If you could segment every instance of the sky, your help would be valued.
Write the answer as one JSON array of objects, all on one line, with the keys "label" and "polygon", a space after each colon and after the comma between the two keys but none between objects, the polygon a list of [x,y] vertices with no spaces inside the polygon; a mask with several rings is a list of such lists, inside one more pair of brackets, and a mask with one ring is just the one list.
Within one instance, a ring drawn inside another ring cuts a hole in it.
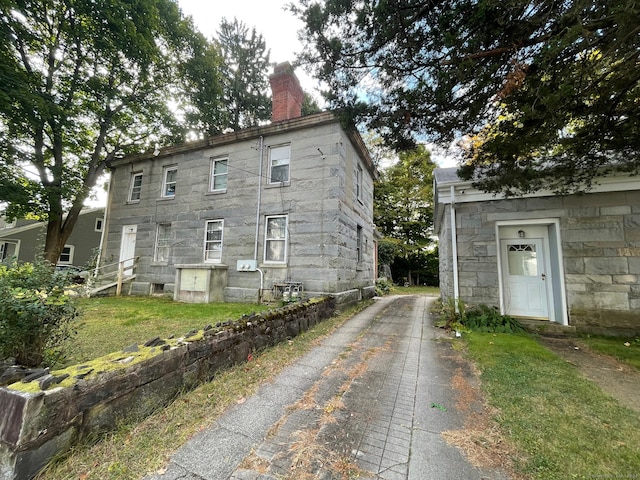
[{"label": "sky", "polygon": [[[297,52],[302,49],[296,33],[302,28],[303,23],[290,12],[284,10],[285,5],[296,2],[292,0],[232,0],[228,1],[202,0],[178,0],[178,4],[184,15],[191,16],[198,30],[210,39],[215,35],[223,17],[233,21],[234,17],[243,22],[250,28],[255,27],[257,32],[262,35],[271,54],[270,61],[277,63],[288,61],[293,63]],[[317,90],[319,83],[301,69],[297,69],[296,73],[304,90],[320,100]]]},{"label": "sky", "polygon": [[[224,2],[212,0],[178,0],[179,6],[184,14],[192,17],[195,24],[199,31],[209,38],[215,35],[222,17],[231,20],[235,17],[250,27],[256,27],[256,31],[264,37],[267,48],[271,50],[270,61],[280,63],[286,61],[293,62],[301,48],[297,34],[304,24],[290,12],[285,11],[284,7],[290,3],[296,3],[295,0],[233,0]],[[323,103],[318,91],[320,84],[303,70],[299,68],[296,73],[304,90],[315,98],[322,107]],[[455,160],[440,149],[432,151],[432,157],[440,166],[447,167],[455,166]]]}]

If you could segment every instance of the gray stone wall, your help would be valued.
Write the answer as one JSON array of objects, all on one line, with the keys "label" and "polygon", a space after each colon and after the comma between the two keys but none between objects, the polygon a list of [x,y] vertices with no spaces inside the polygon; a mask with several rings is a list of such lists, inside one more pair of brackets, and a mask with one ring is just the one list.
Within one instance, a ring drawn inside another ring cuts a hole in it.
[{"label": "gray stone wall", "polygon": [[[112,176],[110,211],[103,264],[119,261],[123,225],[137,225],[136,254],[140,259],[132,292],[136,294],[149,294],[154,284],[162,286],[167,293],[174,290],[175,264],[195,264],[203,262],[205,227],[206,220],[224,220],[222,263],[228,266],[227,301],[257,301],[261,275],[257,272],[236,272],[237,260],[253,259],[256,245],[256,219],[258,196],[260,190],[259,228],[257,238],[258,266],[264,273],[264,288],[289,280],[303,282],[306,292],[335,294],[353,289],[365,289],[374,284],[373,211],[373,179],[337,120],[288,132],[282,129],[265,130],[262,176],[262,185],[259,189],[259,134],[233,143],[212,144],[197,150],[115,164]],[[265,216],[288,214],[288,251],[286,264],[264,263]],[[268,185],[268,146],[291,144],[290,181],[284,184]],[[209,192],[211,157],[228,156],[228,186],[226,192]],[[171,224],[171,246],[168,262],[153,262],[156,229],[159,223]],[[175,199],[163,199],[160,195],[164,167],[177,164],[178,170]],[[141,199],[135,202],[127,201],[132,172],[143,172]],[[361,200],[356,198],[354,171],[359,162],[364,170]],[[362,227],[363,245],[361,262],[356,259],[357,226]]]},{"label": "gray stone wall", "polygon": [[[541,218],[560,218],[560,232],[570,325],[597,333],[640,333],[640,287],[638,280],[640,273],[640,190],[565,196],[501,200],[456,204],[460,293],[462,300],[471,303],[484,303],[497,306],[499,302],[496,235],[495,222],[501,220],[521,220]],[[442,291],[444,297],[451,296],[450,233],[447,229],[449,206],[447,206],[439,242]]]},{"label": "gray stone wall", "polygon": [[[249,354],[295,336],[332,315],[335,310],[335,299],[326,297],[243,318],[239,321],[195,333],[182,340],[157,340],[146,346],[129,347],[118,356],[109,356],[112,364],[120,365],[116,370],[99,371],[99,363],[88,362],[84,365],[68,369],[80,374],[71,385],[25,391],[14,387],[0,387],[0,403],[3,409],[0,418],[0,480],[27,480],[33,477],[50,459],[67,451],[82,438],[112,429],[122,420],[135,420],[146,416],[171,401],[180,393],[210,379],[220,370],[245,361]],[[136,364],[136,355],[142,360]]]}]

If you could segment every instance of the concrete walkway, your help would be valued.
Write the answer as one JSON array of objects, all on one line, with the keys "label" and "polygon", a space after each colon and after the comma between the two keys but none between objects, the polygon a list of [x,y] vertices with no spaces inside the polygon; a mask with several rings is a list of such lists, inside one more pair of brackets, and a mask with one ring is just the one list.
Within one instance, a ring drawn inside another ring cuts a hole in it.
[{"label": "concrete walkway", "polygon": [[439,331],[431,325],[428,310],[433,298],[413,296],[384,297],[351,319],[314,349],[241,404],[231,408],[212,426],[196,436],[176,452],[164,474],[145,477],[149,480],[216,480],[335,479],[350,478],[373,479],[507,479],[501,472],[481,470],[472,466],[457,448],[447,445],[440,432],[463,428],[463,415],[456,407],[456,392],[451,386],[451,379],[460,372],[460,366],[453,362],[449,343],[435,341]]}]

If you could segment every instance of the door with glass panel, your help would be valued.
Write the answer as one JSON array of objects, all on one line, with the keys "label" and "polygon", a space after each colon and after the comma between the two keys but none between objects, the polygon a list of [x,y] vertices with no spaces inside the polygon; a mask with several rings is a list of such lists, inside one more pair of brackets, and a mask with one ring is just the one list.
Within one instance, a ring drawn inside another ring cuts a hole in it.
[{"label": "door with glass panel", "polygon": [[544,319],[549,319],[546,264],[543,247],[543,239],[503,239],[501,245],[504,292],[505,313],[510,315]]}]

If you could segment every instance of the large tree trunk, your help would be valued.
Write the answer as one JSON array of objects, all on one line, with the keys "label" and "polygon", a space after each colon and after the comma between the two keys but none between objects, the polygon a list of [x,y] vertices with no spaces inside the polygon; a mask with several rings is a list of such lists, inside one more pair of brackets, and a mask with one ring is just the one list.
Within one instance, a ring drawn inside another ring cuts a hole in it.
[{"label": "large tree trunk", "polygon": [[79,208],[74,206],[64,219],[62,214],[52,216],[47,223],[47,232],[44,249],[44,260],[54,265],[57,263],[64,247],[73,230],[78,218],[81,207]]}]

